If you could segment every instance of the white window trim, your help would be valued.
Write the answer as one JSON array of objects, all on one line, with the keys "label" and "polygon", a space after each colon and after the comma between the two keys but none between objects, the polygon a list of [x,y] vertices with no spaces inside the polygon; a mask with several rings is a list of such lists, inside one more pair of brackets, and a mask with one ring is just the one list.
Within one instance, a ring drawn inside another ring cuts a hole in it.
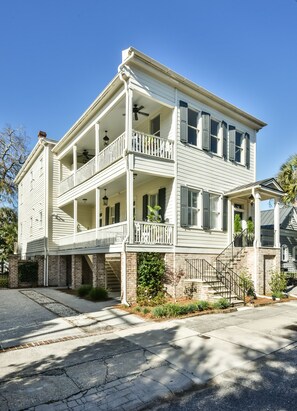
[{"label": "white window trim", "polygon": [[202,142],[200,142],[200,138],[201,132],[200,134],[201,124],[201,120],[202,122],[201,116],[201,112],[197,109],[189,105],[187,109],[189,114],[189,109],[197,114],[197,124],[196,129],[194,126],[190,125],[189,126],[189,121],[188,121],[187,127],[192,129],[195,130],[196,130],[196,136],[197,136],[196,140],[196,144],[193,144],[189,142],[189,137],[188,135],[188,140],[187,142],[191,147],[200,148],[202,149]]},{"label": "white window trim", "polygon": [[[222,231],[223,225],[222,217],[223,215],[223,206],[222,195],[217,193],[214,193],[210,192],[210,211],[209,209],[210,217],[210,226],[211,224],[211,215],[215,213],[216,214],[218,219],[217,222],[218,222],[218,226],[216,227],[210,227],[210,230],[213,231]],[[217,197],[218,199],[218,204],[217,206],[218,210],[214,212],[211,207],[211,197]]]},{"label": "white window trim", "polygon": [[293,261],[297,262],[297,246],[294,246],[292,250],[292,253]]},{"label": "white window trim", "polygon": [[[211,153],[216,156],[222,157],[222,150],[223,152],[222,145],[222,121],[221,121],[214,117],[210,116],[210,153]],[[218,123],[218,132],[217,136],[212,135],[211,132],[211,122],[212,120]],[[217,153],[212,151],[211,148],[211,142],[212,138],[216,138],[217,140],[217,149],[218,147]]]},{"label": "white window trim", "polygon": [[246,166],[245,162],[246,154],[246,143],[245,132],[244,132],[241,130],[236,128],[235,131],[237,133],[240,133],[242,136],[242,143],[240,148],[241,152],[241,161],[237,161],[236,158],[236,148],[240,146],[238,146],[236,144],[236,133],[235,135],[235,162],[240,165]]},{"label": "white window trim", "polygon": [[[196,209],[197,215],[197,224],[195,225],[189,224],[189,227],[193,229],[202,229],[202,211],[201,213],[202,207],[202,189],[192,188],[188,187],[189,191],[193,193],[193,192],[197,193],[197,205]],[[189,209],[194,209],[194,207],[191,207],[188,204],[188,211]]]},{"label": "white window trim", "polygon": [[286,244],[282,244],[281,247],[281,261],[284,262],[288,262],[289,260],[289,250],[287,245]]}]

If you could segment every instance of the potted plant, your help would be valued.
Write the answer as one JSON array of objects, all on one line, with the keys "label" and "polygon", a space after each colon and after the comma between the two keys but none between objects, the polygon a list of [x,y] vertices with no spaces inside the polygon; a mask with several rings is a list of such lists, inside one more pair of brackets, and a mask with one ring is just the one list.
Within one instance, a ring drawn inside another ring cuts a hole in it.
[{"label": "potted plant", "polygon": [[250,216],[247,222],[247,246],[251,246],[253,245],[254,237],[254,224]]},{"label": "potted plant", "polygon": [[236,214],[234,218],[234,243],[235,247],[241,247],[242,245],[242,226],[241,219],[239,214]]}]

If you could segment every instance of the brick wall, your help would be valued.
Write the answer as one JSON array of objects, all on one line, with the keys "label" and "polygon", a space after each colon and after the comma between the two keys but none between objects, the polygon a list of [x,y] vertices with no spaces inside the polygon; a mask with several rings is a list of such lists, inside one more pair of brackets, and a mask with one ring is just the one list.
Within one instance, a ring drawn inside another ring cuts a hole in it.
[{"label": "brick wall", "polygon": [[[132,303],[136,302],[137,296],[137,253],[128,253],[130,252],[126,253],[126,270],[127,292],[127,301],[128,303]],[[121,289],[123,293],[124,287],[123,280],[123,276],[121,276],[121,282],[122,280]],[[121,257],[122,265],[124,261],[123,255],[123,253]],[[123,265],[121,271],[123,272]],[[122,297],[123,299],[123,294]]]},{"label": "brick wall", "polygon": [[34,260],[38,263],[38,286],[44,286],[44,257],[42,256],[36,256]]},{"label": "brick wall", "polygon": [[59,284],[59,257],[54,255],[50,255],[49,257],[48,255],[48,285],[51,286],[58,286]]},{"label": "brick wall", "polygon": [[106,280],[105,259],[105,254],[94,254],[93,257],[93,287],[101,287],[106,288]]},{"label": "brick wall", "polygon": [[72,272],[71,270],[72,278],[72,289],[76,289],[80,287],[82,284],[82,256],[80,255],[72,255]]},{"label": "brick wall", "polygon": [[60,287],[64,287],[67,285],[67,281],[66,264],[66,256],[58,256],[58,286]]},{"label": "brick wall", "polygon": [[18,286],[18,256],[16,255],[13,255],[9,256],[9,278],[8,280],[9,284],[9,288],[17,288]]}]

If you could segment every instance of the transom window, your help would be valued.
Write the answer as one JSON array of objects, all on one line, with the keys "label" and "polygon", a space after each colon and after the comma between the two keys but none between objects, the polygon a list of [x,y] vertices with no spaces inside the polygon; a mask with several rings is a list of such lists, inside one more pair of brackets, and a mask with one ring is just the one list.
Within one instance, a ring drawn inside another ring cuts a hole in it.
[{"label": "transom window", "polygon": [[219,122],[213,119],[211,119],[211,132],[210,151],[216,154],[218,154],[219,142]]},{"label": "transom window", "polygon": [[235,138],[235,161],[239,163],[242,163],[243,159],[243,143],[244,139],[243,137],[243,133],[236,131]]},{"label": "transom window", "polygon": [[198,137],[198,112],[195,111],[189,108],[188,111],[188,143],[193,145],[197,145]]},{"label": "transom window", "polygon": [[214,229],[218,230],[221,229],[220,224],[220,217],[221,213],[220,206],[220,195],[210,194],[210,229]]}]

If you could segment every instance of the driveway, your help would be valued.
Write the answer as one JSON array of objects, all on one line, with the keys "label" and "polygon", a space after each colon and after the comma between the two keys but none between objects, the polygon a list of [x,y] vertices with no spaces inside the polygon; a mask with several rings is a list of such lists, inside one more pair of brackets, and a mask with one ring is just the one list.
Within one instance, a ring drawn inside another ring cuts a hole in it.
[{"label": "driveway", "polygon": [[[29,410],[34,411],[132,410],[149,409],[152,403],[171,398],[190,389],[197,389],[233,370],[252,373],[255,390],[261,376],[258,367],[259,361],[277,351],[286,349],[295,351],[297,339],[297,302],[290,302],[259,308],[250,308],[227,314],[216,314],[164,322],[146,322],[113,307],[115,300],[103,304],[87,302],[52,289],[37,289],[33,290],[0,290],[2,320],[0,324],[2,345],[8,348],[0,351],[0,410],[7,411]],[[297,366],[294,362],[290,370],[292,386],[296,385]]]}]

